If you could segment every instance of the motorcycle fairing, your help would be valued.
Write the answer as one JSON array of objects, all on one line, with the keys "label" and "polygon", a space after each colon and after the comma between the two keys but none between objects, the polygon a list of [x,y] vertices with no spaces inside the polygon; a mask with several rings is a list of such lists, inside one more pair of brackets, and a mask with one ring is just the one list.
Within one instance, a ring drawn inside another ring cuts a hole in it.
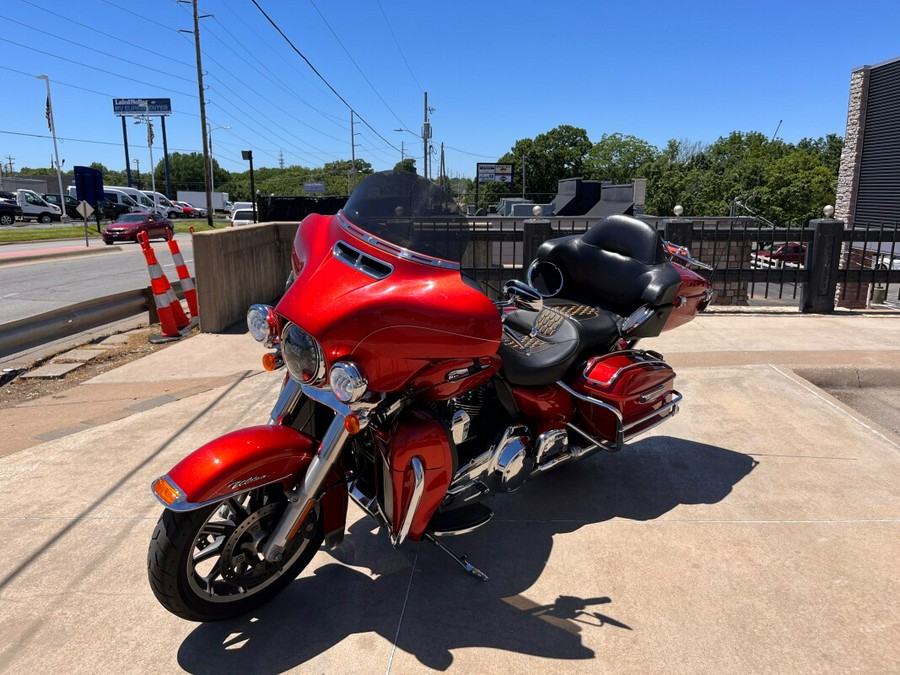
[{"label": "motorcycle fairing", "polygon": [[[375,245],[375,237],[360,238],[352,228],[343,227],[342,215],[327,217],[312,215],[302,221],[295,238],[292,261],[295,280],[277,305],[276,311],[314,337],[322,347],[328,369],[337,360],[349,358],[360,365],[372,391],[395,392],[404,390],[416,373],[440,360],[449,359],[480,359],[496,354],[503,329],[494,304],[483,294],[464,283],[458,268],[425,264],[417,260],[389,253]],[[359,256],[354,264],[342,252],[345,246]],[[378,265],[384,265],[380,272],[372,272]]]},{"label": "motorcycle fairing", "polygon": [[[176,464],[163,478],[181,494],[172,504],[163,502],[167,509],[182,511],[194,510],[210,503],[219,502],[252,489],[280,481],[287,490],[295,486],[315,456],[317,441],[289,427],[277,425],[260,425],[234,431],[205,444]],[[344,530],[348,500],[346,483],[336,470],[332,470],[327,482],[332,487],[322,497],[324,531],[328,534]]]}]

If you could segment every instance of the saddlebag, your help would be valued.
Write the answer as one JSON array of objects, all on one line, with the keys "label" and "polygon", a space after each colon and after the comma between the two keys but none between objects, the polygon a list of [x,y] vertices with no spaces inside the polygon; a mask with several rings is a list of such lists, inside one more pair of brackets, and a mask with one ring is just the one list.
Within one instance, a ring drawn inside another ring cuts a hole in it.
[{"label": "saddlebag", "polygon": [[589,359],[573,386],[579,416],[587,428],[583,430],[612,450],[619,450],[623,443],[655,426],[676,412],[681,396],[674,388],[675,373],[659,353],[643,350],[624,350]]}]

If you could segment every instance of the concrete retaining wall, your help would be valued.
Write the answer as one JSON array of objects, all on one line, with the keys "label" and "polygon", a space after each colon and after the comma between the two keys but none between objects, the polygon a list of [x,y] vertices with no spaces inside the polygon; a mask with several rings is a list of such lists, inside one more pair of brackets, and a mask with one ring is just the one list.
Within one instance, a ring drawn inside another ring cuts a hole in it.
[{"label": "concrete retaining wall", "polygon": [[300,224],[294,223],[266,223],[200,232],[193,234],[194,265],[200,315],[200,328],[202,332],[220,332],[244,318],[250,305],[257,303],[275,303],[283,294],[286,280],[290,272],[290,256],[293,239]]}]

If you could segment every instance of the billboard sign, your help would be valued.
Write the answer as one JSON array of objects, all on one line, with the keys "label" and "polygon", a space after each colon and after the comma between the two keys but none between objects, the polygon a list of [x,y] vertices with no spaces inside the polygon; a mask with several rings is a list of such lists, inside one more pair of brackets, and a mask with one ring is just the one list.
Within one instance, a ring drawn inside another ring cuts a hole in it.
[{"label": "billboard sign", "polygon": [[324,182],[318,181],[320,182],[304,182],[303,185],[304,192],[309,193],[323,193],[327,190]]},{"label": "billboard sign", "polygon": [[481,183],[512,183],[512,178],[513,164],[482,163],[477,163],[477,181]]},{"label": "billboard sign", "polygon": [[114,114],[121,117],[139,115],[167,116],[172,114],[171,103],[171,99],[167,98],[115,98],[113,102]]}]

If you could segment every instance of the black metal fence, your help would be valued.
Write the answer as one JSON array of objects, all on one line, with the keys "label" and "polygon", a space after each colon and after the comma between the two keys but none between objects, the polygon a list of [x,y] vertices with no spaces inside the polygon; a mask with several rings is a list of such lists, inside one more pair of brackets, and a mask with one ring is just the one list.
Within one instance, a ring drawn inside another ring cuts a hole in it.
[{"label": "black metal fence", "polygon": [[[900,306],[900,230],[897,223],[879,223],[845,229],[842,221],[827,219],[812,221],[807,228],[771,228],[751,218],[668,219],[645,216],[645,220],[654,224],[668,241],[687,247],[696,258],[713,266],[713,272],[700,272],[713,281],[717,304],[755,304],[764,302],[796,306],[803,311],[832,311],[835,302],[844,307],[862,307],[872,305]],[[498,294],[504,280],[523,277],[538,246],[547,239],[585,232],[594,222],[584,218],[470,218],[472,243],[463,261],[463,270],[479,281],[490,294]]]}]

